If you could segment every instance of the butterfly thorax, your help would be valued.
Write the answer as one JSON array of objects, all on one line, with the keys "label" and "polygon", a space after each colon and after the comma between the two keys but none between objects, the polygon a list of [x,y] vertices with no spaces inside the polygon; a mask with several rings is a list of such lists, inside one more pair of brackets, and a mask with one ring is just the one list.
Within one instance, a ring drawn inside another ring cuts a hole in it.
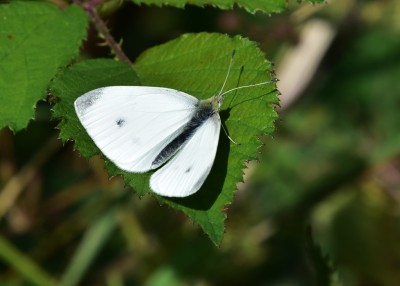
[{"label": "butterfly thorax", "polygon": [[214,113],[218,112],[221,106],[223,101],[223,97],[217,95],[208,99],[199,101],[199,108],[206,110],[207,109],[211,109]]}]

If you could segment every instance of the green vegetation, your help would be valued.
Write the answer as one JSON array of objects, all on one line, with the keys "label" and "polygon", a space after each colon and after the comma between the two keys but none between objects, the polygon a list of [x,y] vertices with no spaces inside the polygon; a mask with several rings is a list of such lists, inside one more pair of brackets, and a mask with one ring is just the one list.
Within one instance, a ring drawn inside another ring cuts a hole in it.
[{"label": "green vegetation", "polygon": [[[396,1],[284,1],[279,0],[141,1],[12,1],[0,4],[0,222],[0,285],[192,285],[385,286],[400,285],[399,263],[400,257],[400,161],[400,111],[400,4]],[[184,200],[155,196],[149,189],[150,173],[136,174],[124,172],[103,156],[77,120],[72,101],[87,91],[106,85],[138,85],[171,87],[205,100],[218,92],[225,78],[232,50],[236,51],[226,89],[278,78],[277,84],[241,90],[226,99],[221,109],[221,118],[229,134],[238,144],[231,143],[222,130],[214,168],[200,191]]]}]

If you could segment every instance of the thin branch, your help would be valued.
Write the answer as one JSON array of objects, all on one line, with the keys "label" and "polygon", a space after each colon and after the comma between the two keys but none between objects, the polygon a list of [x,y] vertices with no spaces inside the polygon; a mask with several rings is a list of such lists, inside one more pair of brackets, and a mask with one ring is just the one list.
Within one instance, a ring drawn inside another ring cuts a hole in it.
[{"label": "thin branch", "polygon": [[98,14],[95,6],[101,2],[97,0],[87,1],[83,1],[75,0],[74,2],[84,8],[87,14],[95,26],[97,30],[104,38],[106,43],[114,53],[119,60],[128,64],[128,65],[132,65],[132,63],[122,50],[120,45],[117,43],[109,32],[109,30],[105,23]]}]

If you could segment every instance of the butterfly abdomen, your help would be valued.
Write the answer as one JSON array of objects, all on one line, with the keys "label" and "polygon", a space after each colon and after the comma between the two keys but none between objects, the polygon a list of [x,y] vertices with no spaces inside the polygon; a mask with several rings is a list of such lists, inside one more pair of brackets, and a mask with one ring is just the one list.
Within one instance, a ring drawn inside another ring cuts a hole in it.
[{"label": "butterfly abdomen", "polygon": [[199,101],[197,108],[193,116],[189,122],[184,127],[182,132],[169,143],[159,154],[152,163],[153,168],[156,168],[171,158],[193,135],[198,128],[211,117],[215,114],[217,114],[217,112],[213,106],[209,101]]}]

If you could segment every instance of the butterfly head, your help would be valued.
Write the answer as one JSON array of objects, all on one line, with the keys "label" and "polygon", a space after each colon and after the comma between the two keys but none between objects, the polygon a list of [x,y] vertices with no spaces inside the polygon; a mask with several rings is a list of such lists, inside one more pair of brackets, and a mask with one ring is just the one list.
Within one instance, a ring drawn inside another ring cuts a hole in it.
[{"label": "butterfly head", "polygon": [[208,99],[200,101],[200,106],[207,109],[212,110],[213,113],[218,112],[219,112],[221,106],[223,102],[223,98],[222,98],[218,95],[217,95]]}]

